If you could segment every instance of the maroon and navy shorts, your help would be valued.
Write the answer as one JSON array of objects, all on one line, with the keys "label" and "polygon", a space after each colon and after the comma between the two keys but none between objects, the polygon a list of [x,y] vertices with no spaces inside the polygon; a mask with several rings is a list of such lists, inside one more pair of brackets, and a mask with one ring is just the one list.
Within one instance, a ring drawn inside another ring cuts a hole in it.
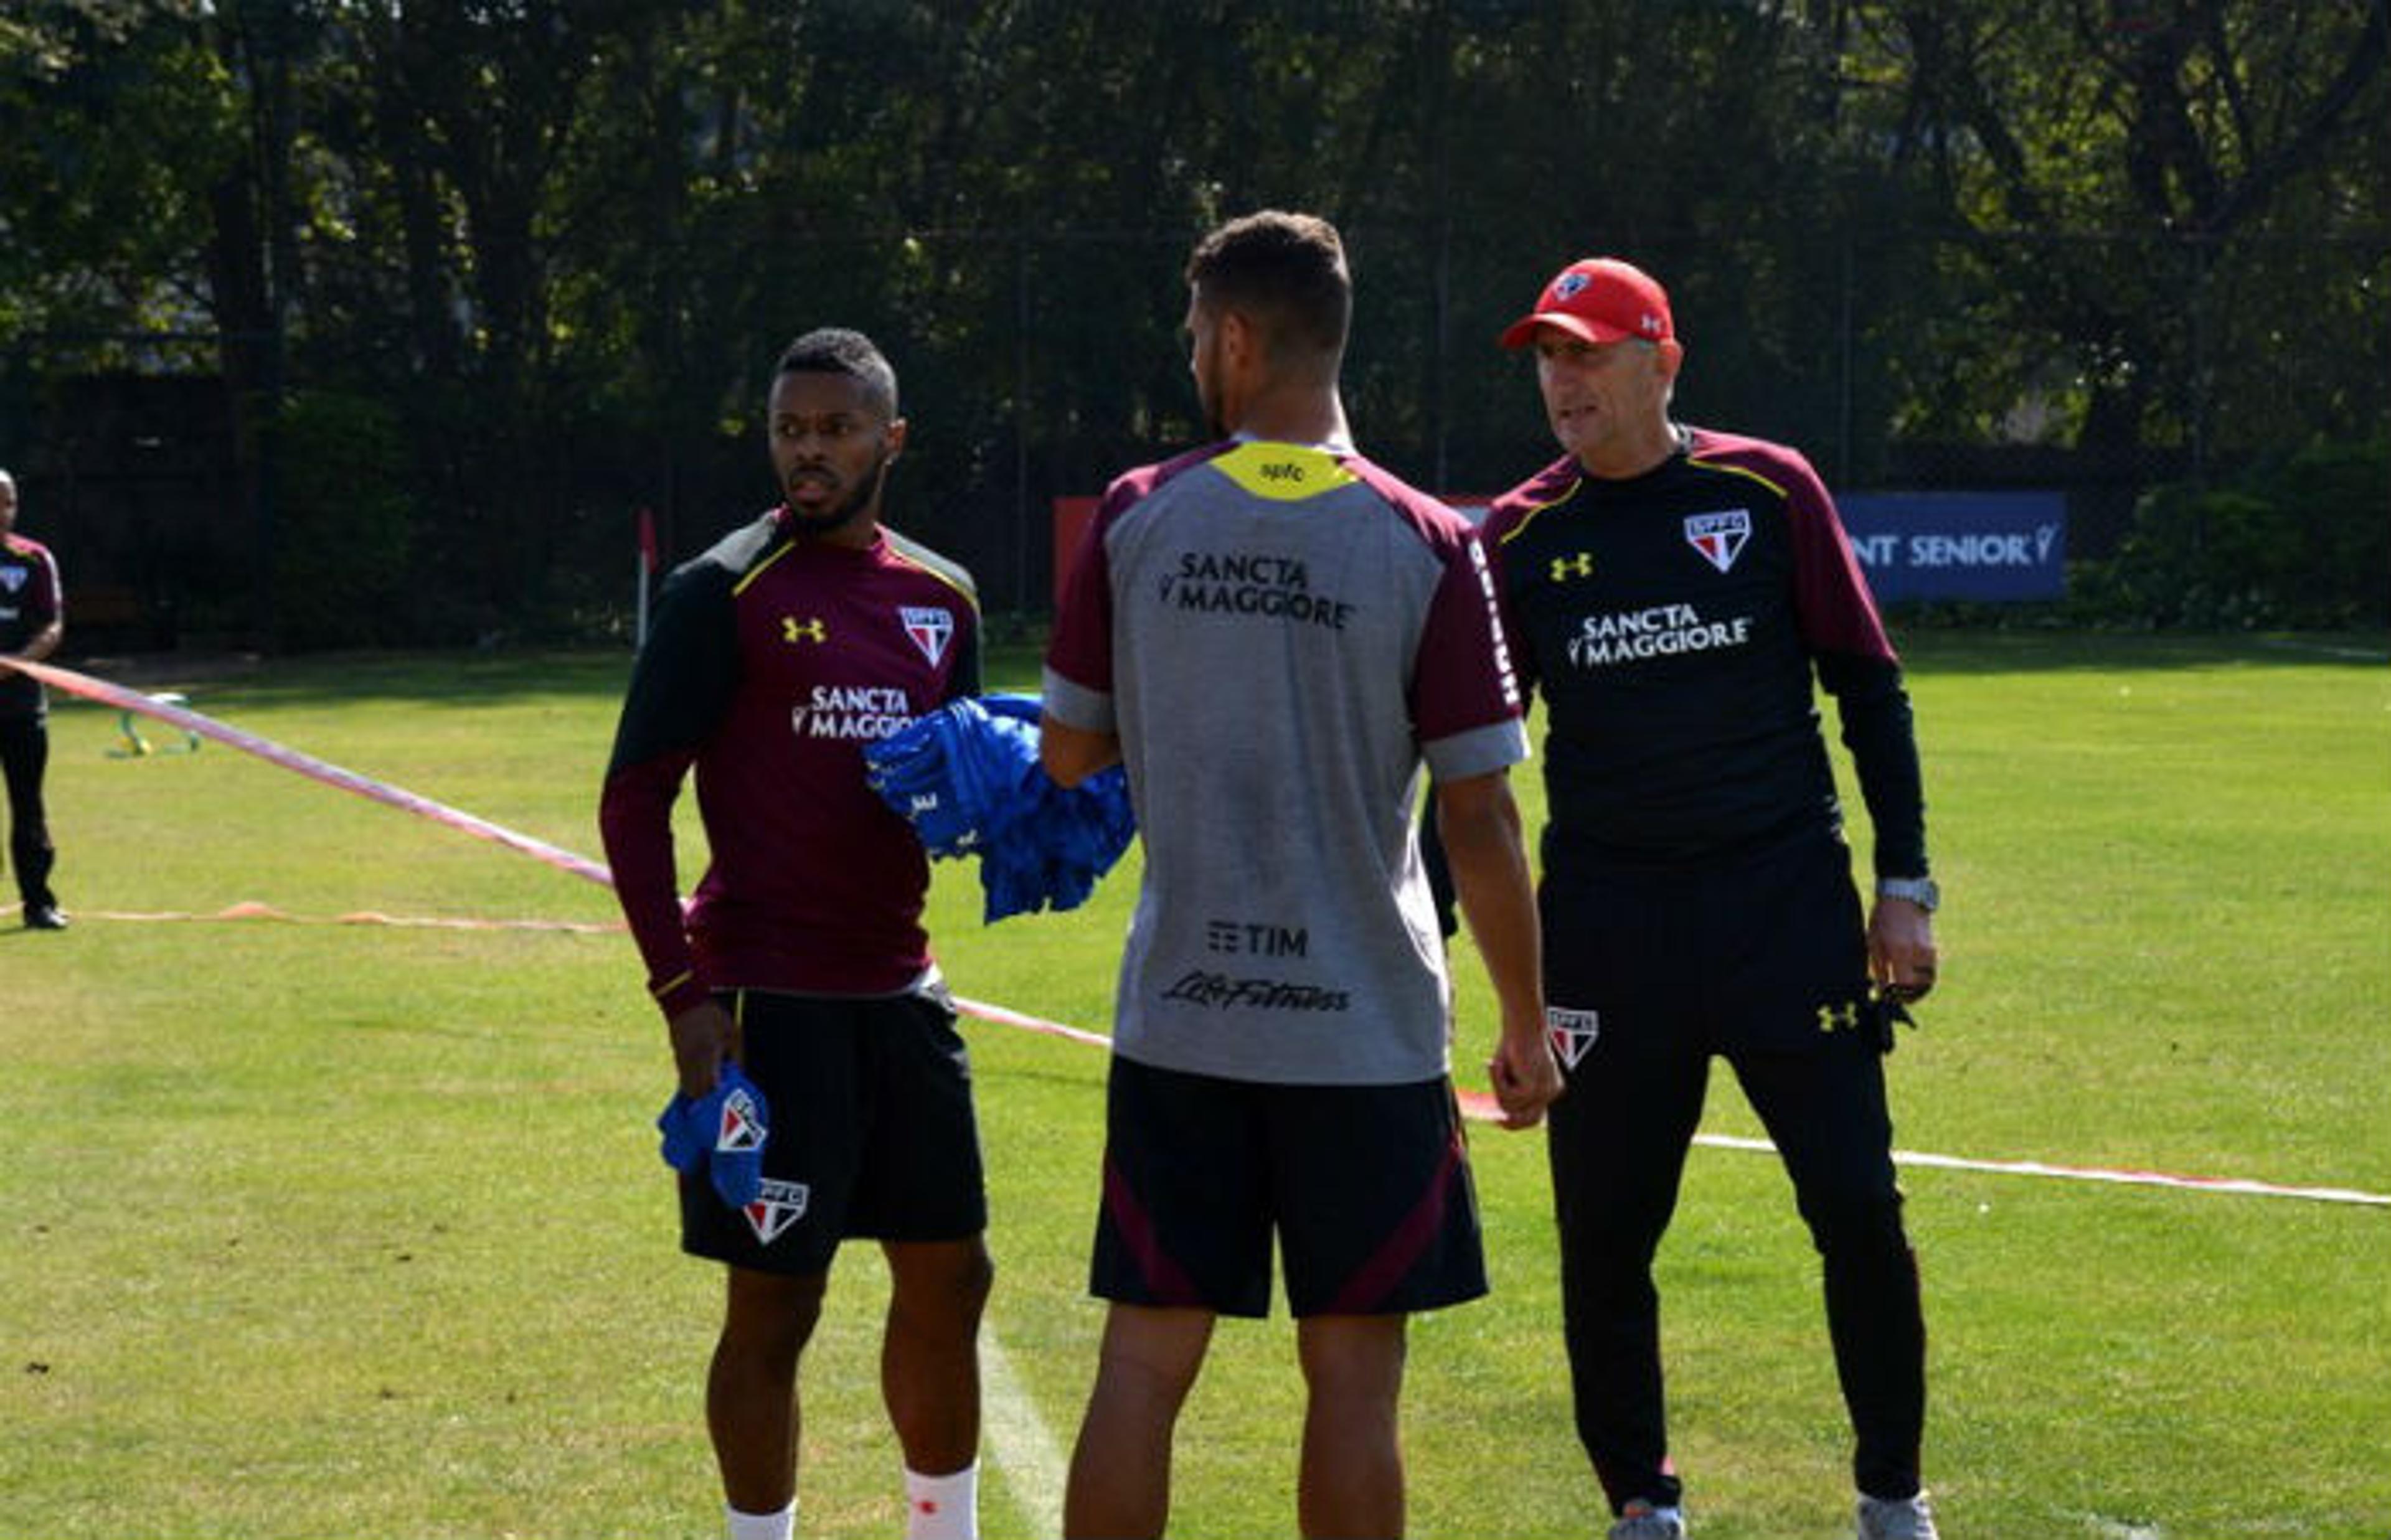
[{"label": "maroon and navy shorts", "polygon": [[805,1275],[825,1271],[844,1238],[921,1242],[967,1239],[986,1229],[985,1173],[972,1101],[969,1059],[949,996],[941,990],[896,996],[851,998],[733,991],[717,996],[742,1024],[743,1070],[763,1094],[769,1115],[760,1197],[740,1211],[723,1204],[703,1173],[679,1180],[682,1248],[691,1254],[772,1273]]},{"label": "maroon and navy shorts", "polygon": [[1146,1066],[1116,1054],[1110,1069],[1103,1194],[1091,1273],[1091,1293],[1118,1303],[1261,1318],[1270,1313],[1273,1238],[1284,1261],[1287,1301],[1293,1315],[1387,1315],[1428,1310],[1477,1298],[1487,1291],[1480,1224],[1460,1116],[1449,1078],[1386,1085],[1280,1084],[1213,1077]]}]

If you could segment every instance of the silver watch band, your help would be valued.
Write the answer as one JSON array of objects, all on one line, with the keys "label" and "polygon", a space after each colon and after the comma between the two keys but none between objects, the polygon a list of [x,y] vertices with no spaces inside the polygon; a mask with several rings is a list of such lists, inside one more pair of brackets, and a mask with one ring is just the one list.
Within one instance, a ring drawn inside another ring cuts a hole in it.
[{"label": "silver watch band", "polygon": [[1880,897],[1901,899],[1914,904],[1931,913],[1939,907],[1939,888],[1932,878],[1881,878],[1877,881],[1876,890]]}]

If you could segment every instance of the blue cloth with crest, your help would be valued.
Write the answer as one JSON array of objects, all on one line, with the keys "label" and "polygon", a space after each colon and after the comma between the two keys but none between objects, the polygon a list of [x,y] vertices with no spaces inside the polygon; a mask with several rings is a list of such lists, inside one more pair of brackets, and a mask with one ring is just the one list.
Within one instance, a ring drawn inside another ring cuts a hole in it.
[{"label": "blue cloth with crest", "polygon": [[656,1120],[662,1137],[660,1154],[666,1163],[686,1175],[705,1174],[723,1202],[736,1210],[755,1200],[761,1192],[763,1150],[769,1139],[769,1112],[764,1097],[734,1062],[724,1062],[713,1090],[695,1099],[677,1091]]}]

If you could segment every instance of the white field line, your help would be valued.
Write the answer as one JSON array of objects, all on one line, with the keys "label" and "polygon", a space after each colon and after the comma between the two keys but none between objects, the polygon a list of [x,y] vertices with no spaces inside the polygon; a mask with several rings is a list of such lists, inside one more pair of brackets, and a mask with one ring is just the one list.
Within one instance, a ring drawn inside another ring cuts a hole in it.
[{"label": "white field line", "polygon": [[2142,1524],[2115,1521],[2095,1516],[2087,1520],[2091,1531],[2101,1540],[2166,1540],[2165,1530],[2156,1524]]},{"label": "white field line", "polygon": [[1014,1368],[1011,1359],[991,1324],[983,1319],[979,1343],[984,1434],[993,1458],[1002,1470],[1027,1534],[1044,1537],[1063,1533],[1063,1504],[1066,1468],[1052,1432]]},{"label": "white field line", "polygon": [[[1892,1160],[1902,1165],[2077,1181],[2109,1183],[2391,1208],[2391,1195],[2329,1187],[2295,1187],[2240,1178],[2227,1178],[2139,1170],[2087,1167],[2027,1161],[1996,1161],[1895,1149]],[[1711,1148],[1774,1154],[1776,1147],[1767,1139],[1713,1134],[1698,1134],[1693,1142]],[[1480,1121],[1493,1121],[1499,1114],[1493,1097],[1486,1093],[1463,1090],[1457,1094],[1464,1115]]]},{"label": "white field line", "polygon": [[[1892,1157],[1897,1165],[2193,1190],[2315,1200],[2391,1208],[2391,1196],[2339,1187],[2287,1186],[2248,1179],[2202,1176],[2149,1171],[2073,1166],[2029,1161],[1994,1161],[1895,1149]],[[1766,1139],[1709,1134],[1696,1135],[1695,1143],[1721,1149],[1773,1153],[1776,1148]]]},{"label": "white field line", "polygon": [[2391,662],[2391,654],[2373,649],[2357,648],[2277,638],[2261,638],[2258,645],[2271,648],[2347,660],[2375,662]]}]

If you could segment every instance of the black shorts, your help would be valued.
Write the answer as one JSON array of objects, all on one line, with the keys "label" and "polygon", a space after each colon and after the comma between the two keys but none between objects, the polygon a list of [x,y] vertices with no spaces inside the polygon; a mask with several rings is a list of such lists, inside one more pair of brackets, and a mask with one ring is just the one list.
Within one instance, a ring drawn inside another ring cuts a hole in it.
[{"label": "black shorts", "polygon": [[1821,831],[1766,851],[1708,863],[1664,866],[1574,865],[1567,879],[1548,878],[1539,897],[1548,1011],[1565,1069],[1574,1070],[1596,1041],[1625,1034],[1660,1033],[1679,1049],[1730,1055],[1740,1051],[1801,1052],[1835,1048],[1851,1039],[1875,1040],[1878,1029],[1869,1007],[1865,927],[1847,845]]},{"label": "black shorts", "polygon": [[1091,1275],[1091,1292],[1113,1302],[1260,1317],[1269,1314],[1273,1232],[1284,1258],[1287,1299],[1293,1315],[1384,1315],[1427,1310],[1472,1299],[1487,1292],[1480,1218],[1460,1118],[1449,1079],[1389,1085],[1291,1085],[1238,1081],[1154,1068],[1115,1055],[1109,1076],[1104,1189]]},{"label": "black shorts", "polygon": [[703,1174],[679,1180],[682,1248],[691,1254],[772,1273],[804,1275],[825,1271],[844,1238],[905,1241],[958,1240],[981,1234],[987,1216],[983,1166],[972,1101],[968,1057],[946,994],[863,998],[804,996],[737,990],[718,996],[742,1024],[743,1071],[763,1093],[769,1110],[763,1194],[743,1211],[725,1206]]}]

